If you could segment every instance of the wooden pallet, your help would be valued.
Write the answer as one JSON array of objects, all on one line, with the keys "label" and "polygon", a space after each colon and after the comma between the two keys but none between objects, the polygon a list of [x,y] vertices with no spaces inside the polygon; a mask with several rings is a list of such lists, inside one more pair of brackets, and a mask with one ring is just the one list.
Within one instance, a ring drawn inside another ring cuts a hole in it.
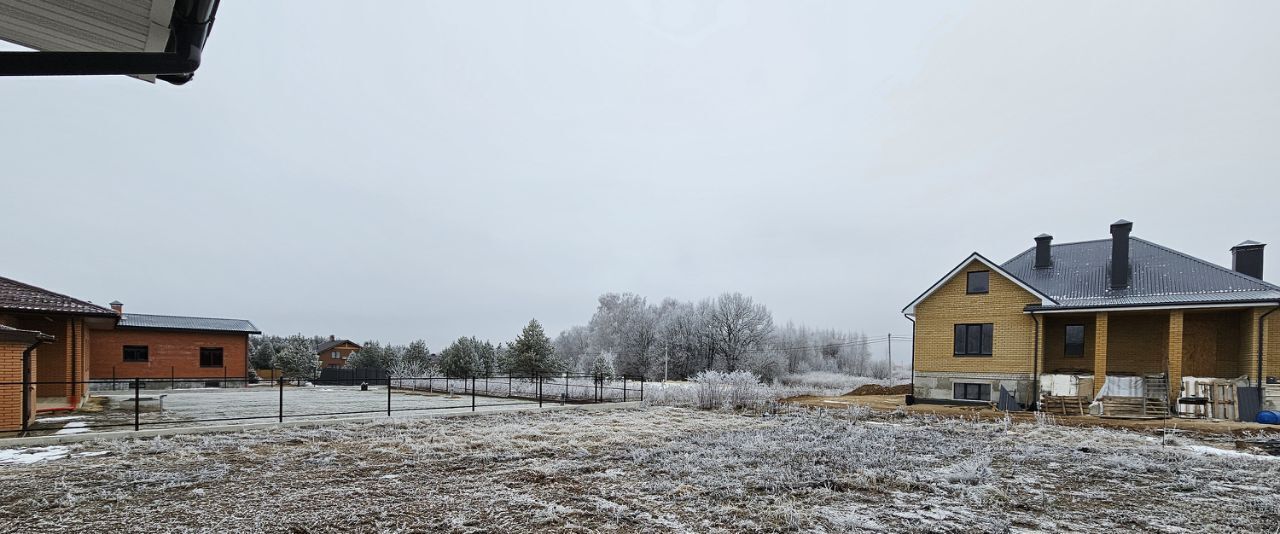
[{"label": "wooden pallet", "polygon": [[1088,397],[1072,396],[1056,396],[1044,395],[1042,397],[1040,410],[1045,412],[1062,415],[1086,415],[1088,407],[1091,401]]},{"label": "wooden pallet", "polygon": [[1161,398],[1137,397],[1123,397],[1107,396],[1100,399],[1103,411],[1100,417],[1115,418],[1144,419],[1160,419],[1169,417],[1168,401]]}]

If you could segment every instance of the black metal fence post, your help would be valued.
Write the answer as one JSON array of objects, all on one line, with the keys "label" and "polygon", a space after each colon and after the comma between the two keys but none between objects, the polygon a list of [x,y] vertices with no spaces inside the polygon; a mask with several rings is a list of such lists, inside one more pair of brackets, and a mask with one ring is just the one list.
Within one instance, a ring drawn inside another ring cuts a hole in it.
[{"label": "black metal fence post", "polygon": [[476,380],[473,376],[471,379],[471,411],[476,411]]},{"label": "black metal fence post", "polygon": [[284,387],[285,379],[282,374],[277,377],[279,388],[278,418],[278,422],[283,422]]},{"label": "black metal fence post", "polygon": [[387,415],[390,416],[392,415],[392,385],[390,376],[388,374],[387,383]]},{"label": "black metal fence post", "polygon": [[640,396],[639,400],[642,401],[644,400],[644,392],[645,378],[641,375],[640,382]]},{"label": "black metal fence post", "polygon": [[137,431],[140,429],[140,397],[141,379],[135,379],[133,384],[135,393],[134,398],[134,411],[135,415],[134,420],[134,430]]},{"label": "black metal fence post", "polygon": [[175,366],[171,366],[171,389],[176,389],[176,373]]},{"label": "black metal fence post", "polygon": [[566,404],[569,396],[569,382],[568,375],[565,373],[564,378],[565,383],[564,386],[565,391],[562,399],[562,406]]},{"label": "black metal fence post", "polygon": [[510,398],[512,395],[512,378],[509,374],[508,379],[508,393],[507,397]]},{"label": "black metal fence post", "polygon": [[542,390],[542,380],[540,375],[534,374],[537,381],[536,386],[536,393],[538,398],[539,408],[543,407]]},{"label": "black metal fence post", "polygon": [[622,391],[622,398],[623,402],[627,402],[627,378],[624,374],[623,378]]}]

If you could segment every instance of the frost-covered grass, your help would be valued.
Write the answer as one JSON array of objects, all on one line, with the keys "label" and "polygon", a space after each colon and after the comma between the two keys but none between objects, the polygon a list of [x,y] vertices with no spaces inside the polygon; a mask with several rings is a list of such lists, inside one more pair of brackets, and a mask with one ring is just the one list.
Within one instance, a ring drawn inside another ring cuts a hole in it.
[{"label": "frost-covered grass", "polygon": [[810,372],[800,373],[782,376],[777,380],[781,385],[794,387],[813,388],[825,391],[835,391],[839,394],[845,393],[863,385],[871,383],[880,384],[885,384],[889,381],[840,373],[817,371]]},{"label": "frost-covered grass", "polygon": [[933,418],[855,408],[831,413],[792,411],[768,417],[654,406],[644,410],[491,415],[480,418],[418,420],[89,443],[61,447],[46,460],[0,467],[0,520],[15,531],[280,531],[303,532],[384,531],[568,531],[685,532],[798,531],[838,532],[1031,531],[1251,532],[1280,520],[1280,460],[1249,454],[1205,454],[1207,444],[1182,438],[1166,448],[1154,437],[1114,430],[1069,428],[1049,424]]},{"label": "frost-covered grass", "polygon": [[646,383],[645,402],[654,405],[692,407],[707,409],[736,409],[745,408],[759,410],[769,409],[780,399],[802,395],[831,396],[841,395],[858,386],[869,383],[884,383],[874,379],[833,373],[817,372],[791,375],[787,378],[770,383],[761,383],[755,375],[744,371],[727,372],[705,371],[685,382]]}]

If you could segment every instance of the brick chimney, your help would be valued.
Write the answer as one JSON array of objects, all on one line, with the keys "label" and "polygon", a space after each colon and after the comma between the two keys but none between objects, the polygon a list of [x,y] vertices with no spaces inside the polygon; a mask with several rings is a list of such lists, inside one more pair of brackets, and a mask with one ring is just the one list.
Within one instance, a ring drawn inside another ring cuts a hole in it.
[{"label": "brick chimney", "polygon": [[118,314],[116,315],[122,315],[123,311],[123,303],[117,300],[110,303],[110,308]]},{"label": "brick chimney", "polygon": [[330,334],[329,339],[330,341],[334,341],[336,340],[335,335]]}]

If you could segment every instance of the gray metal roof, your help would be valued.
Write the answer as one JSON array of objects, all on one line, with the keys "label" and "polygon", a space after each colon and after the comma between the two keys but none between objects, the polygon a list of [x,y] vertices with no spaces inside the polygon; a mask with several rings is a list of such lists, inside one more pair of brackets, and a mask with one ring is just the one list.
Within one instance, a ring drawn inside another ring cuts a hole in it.
[{"label": "gray metal roof", "polygon": [[1030,248],[1000,266],[1023,282],[1058,301],[1058,305],[1034,306],[1029,309],[1177,305],[1280,301],[1280,287],[1252,277],[1136,237],[1130,237],[1130,285],[1127,289],[1114,290],[1109,287],[1111,239],[1051,245],[1053,267],[1045,269],[1034,269],[1035,247]]},{"label": "gray metal roof", "polygon": [[54,313],[114,317],[115,311],[65,295],[3,277],[0,277],[0,310],[39,313]]},{"label": "gray metal roof", "polygon": [[235,319],[191,317],[126,313],[121,316],[116,328],[162,329],[212,331],[239,332],[249,334],[259,334],[257,327],[247,320]]}]

